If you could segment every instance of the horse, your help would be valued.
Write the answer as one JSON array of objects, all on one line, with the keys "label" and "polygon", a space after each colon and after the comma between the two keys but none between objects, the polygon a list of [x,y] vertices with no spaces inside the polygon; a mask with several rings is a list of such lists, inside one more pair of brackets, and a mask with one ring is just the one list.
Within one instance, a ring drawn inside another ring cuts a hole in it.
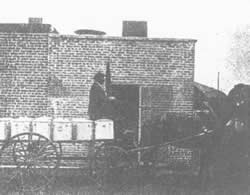
[{"label": "horse", "polygon": [[201,160],[200,175],[199,173],[202,189],[207,188],[209,183],[214,182],[224,181],[228,180],[236,175],[240,175],[246,178],[247,175],[249,150],[249,117],[250,109],[249,105],[250,95],[250,86],[242,84],[239,84],[234,87],[224,99],[214,99],[204,103],[205,106],[208,111],[208,115],[210,119],[210,124],[206,125],[213,129],[213,133],[205,139],[206,141],[201,145],[202,151]]}]

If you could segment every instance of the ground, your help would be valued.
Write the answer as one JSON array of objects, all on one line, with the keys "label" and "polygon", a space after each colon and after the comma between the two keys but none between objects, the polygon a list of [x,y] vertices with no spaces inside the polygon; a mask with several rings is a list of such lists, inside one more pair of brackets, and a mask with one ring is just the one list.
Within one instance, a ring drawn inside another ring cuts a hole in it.
[{"label": "ground", "polygon": [[[249,177],[245,178],[238,175],[227,179],[223,181],[213,181],[211,185],[206,189],[201,189],[198,183],[199,180],[197,176],[191,175],[161,175],[157,177],[146,177],[138,172],[128,179],[126,185],[116,190],[112,193],[111,191],[101,192],[97,189],[93,182],[91,181],[81,173],[73,173],[67,172],[67,175],[61,175],[57,177],[55,183],[48,189],[41,191],[37,192],[25,193],[31,195],[48,195],[46,194],[57,195],[110,195],[111,193],[115,195],[250,195],[250,184]],[[21,192],[10,192],[6,193],[1,190],[1,194],[21,195]]]}]

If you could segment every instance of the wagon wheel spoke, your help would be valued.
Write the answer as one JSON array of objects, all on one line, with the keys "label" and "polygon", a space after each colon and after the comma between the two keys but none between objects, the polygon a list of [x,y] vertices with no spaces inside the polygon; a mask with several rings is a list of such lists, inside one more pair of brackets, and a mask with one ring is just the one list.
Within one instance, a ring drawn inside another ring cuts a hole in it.
[{"label": "wagon wheel spoke", "polygon": [[34,164],[36,164],[40,166],[43,162],[44,163],[50,167],[52,164],[54,168],[55,167],[57,166],[58,159],[57,155],[56,148],[52,147],[50,150],[46,151],[43,153],[41,153],[35,156],[34,160]]},{"label": "wagon wheel spoke", "polygon": [[[23,162],[25,162],[29,155],[29,151],[28,153],[27,148],[25,144],[21,141],[17,143],[15,143],[13,150],[13,158],[16,163],[19,164]],[[20,144],[21,146],[22,147],[18,147],[18,145],[16,144]]]},{"label": "wagon wheel spoke", "polygon": [[56,148],[52,145],[48,143],[47,143],[43,145],[42,146],[38,151],[37,154],[38,155],[47,150],[57,151],[56,150]]},{"label": "wagon wheel spoke", "polygon": [[47,146],[50,146],[50,143],[46,142],[45,141],[45,145],[44,143],[41,148],[38,150],[37,154],[39,154],[45,150]]},{"label": "wagon wheel spoke", "polygon": [[20,148],[18,147],[17,146],[18,143],[21,147],[22,151],[26,153],[27,151],[27,149],[25,145],[24,144],[24,143],[20,138],[19,136],[17,142],[15,142],[13,150],[14,148],[15,150]]},{"label": "wagon wheel spoke", "polygon": [[41,139],[41,137],[39,135],[37,142],[40,143]]},{"label": "wagon wheel spoke", "polygon": [[38,160],[47,159],[51,159],[56,158],[56,153],[54,152],[49,152],[51,153],[46,153],[41,155],[36,158]]},{"label": "wagon wheel spoke", "polygon": [[25,154],[27,154],[27,148],[24,144],[24,142],[23,144],[21,140],[20,142],[15,143],[14,147],[13,148],[13,152],[17,152],[17,151],[21,152]]},{"label": "wagon wheel spoke", "polygon": [[27,155],[24,151],[20,150],[22,151],[16,150],[15,152],[16,156],[20,157],[18,158],[26,157]]}]

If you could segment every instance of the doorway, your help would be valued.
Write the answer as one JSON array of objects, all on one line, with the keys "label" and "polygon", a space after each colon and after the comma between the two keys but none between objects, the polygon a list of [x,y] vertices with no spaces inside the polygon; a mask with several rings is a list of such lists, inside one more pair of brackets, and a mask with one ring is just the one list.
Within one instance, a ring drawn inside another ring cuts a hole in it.
[{"label": "doorway", "polygon": [[112,92],[113,96],[115,96],[117,100],[116,104],[114,105],[115,115],[115,137],[120,139],[124,130],[131,130],[135,132],[135,135],[139,134],[138,133],[139,110],[139,86],[135,85],[112,85]]}]

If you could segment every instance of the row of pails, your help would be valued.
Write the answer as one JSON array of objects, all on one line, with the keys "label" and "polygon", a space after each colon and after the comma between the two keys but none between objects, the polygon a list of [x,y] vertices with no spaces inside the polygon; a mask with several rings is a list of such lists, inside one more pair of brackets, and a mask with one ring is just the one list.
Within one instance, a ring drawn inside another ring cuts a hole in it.
[{"label": "row of pails", "polygon": [[43,117],[35,118],[23,117],[18,118],[0,118],[0,140],[4,140],[15,135],[27,132],[32,132],[37,133],[51,140],[56,141],[86,140],[90,140],[93,139],[93,131],[95,134],[95,140],[108,140],[114,138],[114,125],[112,120],[108,119],[101,119],[94,121],[88,119],[82,118],[59,118]]}]

